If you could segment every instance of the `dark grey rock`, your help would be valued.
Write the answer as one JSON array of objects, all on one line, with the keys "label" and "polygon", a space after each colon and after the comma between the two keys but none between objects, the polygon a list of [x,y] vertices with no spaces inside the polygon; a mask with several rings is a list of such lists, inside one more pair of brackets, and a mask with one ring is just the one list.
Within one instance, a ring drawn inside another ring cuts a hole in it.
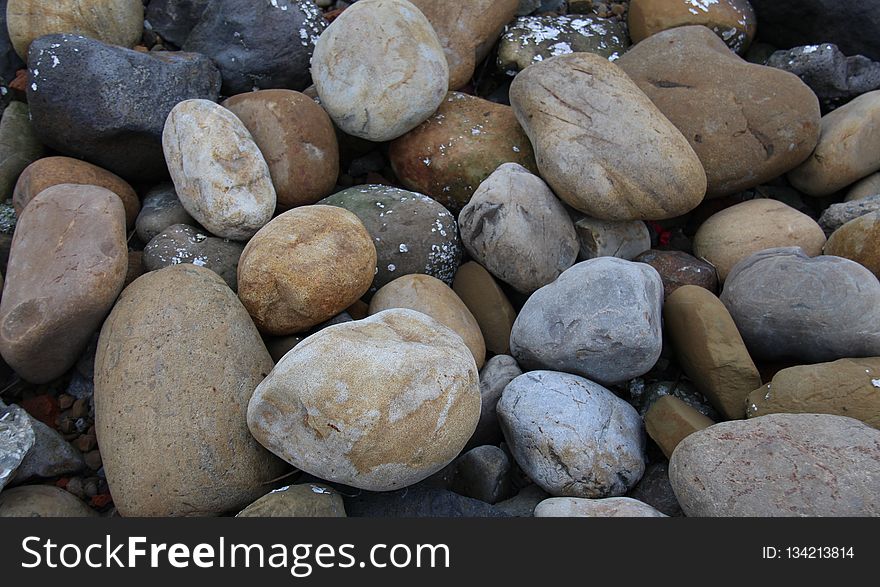
[{"label": "dark grey rock", "polygon": [[528,15],[536,11],[542,4],[542,0],[519,0],[519,5],[516,12],[517,16],[523,16]]},{"label": "dark grey rock", "polygon": [[646,468],[644,475],[639,482],[627,495],[633,498],[648,504],[670,517],[679,517],[684,515],[669,479],[668,470],[668,462],[650,463]]},{"label": "dark grey rock", "polygon": [[855,219],[873,212],[880,211],[880,194],[860,199],[831,205],[825,211],[820,218],[818,222],[828,237],[838,229],[848,222]]},{"label": "dark grey rock", "polygon": [[16,484],[23,483],[36,478],[48,478],[72,474],[84,469],[84,462],[81,453],[68,442],[57,432],[38,420],[30,417],[31,423],[35,436],[34,444],[28,452],[16,472],[13,480]]},{"label": "dark grey rock", "polygon": [[535,508],[540,502],[551,496],[537,485],[530,485],[521,489],[517,495],[504,501],[495,504],[497,508],[514,517],[533,517]]},{"label": "dark grey rock", "polygon": [[172,225],[181,224],[196,226],[196,222],[184,208],[177,195],[173,184],[169,182],[161,184],[151,189],[143,198],[141,209],[135,224],[138,237],[145,243],[149,243],[154,237]]},{"label": "dark grey rock", "polygon": [[512,488],[510,479],[511,465],[508,455],[500,448],[492,445],[483,445],[475,448],[460,456],[455,463],[455,474],[451,490],[459,494],[492,504],[499,502],[510,495]]},{"label": "dark grey rock", "polygon": [[811,45],[798,47],[785,51],[776,51],[767,61],[768,66],[784,70],[799,76],[814,92],[822,101],[832,101],[854,98],[862,94],[880,88],[880,63],[860,55],[848,57],[841,52],[836,45],[826,43],[819,45]]},{"label": "dark grey rock", "polygon": [[132,181],[154,181],[168,176],[161,141],[166,117],[177,102],[197,98],[217,101],[220,82],[219,72],[210,59],[198,54],[171,52],[142,53],[76,35],[60,34],[41,37],[32,43],[29,52],[29,75],[27,92],[34,129],[44,143],[63,154],[84,159]]},{"label": "dark grey rock", "polygon": [[165,40],[178,47],[182,46],[189,34],[199,21],[210,0],[151,0],[146,8],[145,19],[150,29],[158,34]]},{"label": "dark grey rock", "polygon": [[349,517],[429,518],[434,517],[452,518],[467,517],[510,517],[504,511],[489,504],[442,489],[434,488],[413,488],[385,493],[364,493],[345,500],[345,509]]},{"label": "dark grey rock", "polygon": [[522,371],[514,358],[507,355],[496,355],[487,361],[481,370],[479,376],[481,399],[481,410],[479,422],[466,448],[471,448],[487,444],[496,444],[501,441],[503,437],[497,417],[496,407],[504,389],[512,380],[521,375]]},{"label": "dark grey rock", "polygon": [[225,239],[210,236],[202,230],[183,224],[176,224],[164,230],[150,241],[145,248],[143,254],[144,267],[149,271],[154,271],[174,264],[187,263],[198,265],[210,269],[222,277],[233,291],[237,291],[237,271],[239,259],[244,248],[243,244]]}]

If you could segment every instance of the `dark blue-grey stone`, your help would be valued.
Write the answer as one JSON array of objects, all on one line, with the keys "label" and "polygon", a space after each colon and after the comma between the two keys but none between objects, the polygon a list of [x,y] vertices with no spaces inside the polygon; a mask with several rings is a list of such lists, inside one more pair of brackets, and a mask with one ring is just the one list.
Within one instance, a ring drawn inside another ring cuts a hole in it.
[{"label": "dark blue-grey stone", "polygon": [[510,517],[507,513],[493,506],[478,500],[462,496],[447,490],[434,488],[413,488],[384,493],[365,493],[345,500],[345,508],[349,517],[377,517],[410,518],[438,517],[445,518],[472,517]]},{"label": "dark blue-grey stone", "polygon": [[145,13],[145,19],[149,25],[150,29],[160,35],[163,39],[178,47],[182,46],[191,31],[198,23],[210,0],[150,0]]}]

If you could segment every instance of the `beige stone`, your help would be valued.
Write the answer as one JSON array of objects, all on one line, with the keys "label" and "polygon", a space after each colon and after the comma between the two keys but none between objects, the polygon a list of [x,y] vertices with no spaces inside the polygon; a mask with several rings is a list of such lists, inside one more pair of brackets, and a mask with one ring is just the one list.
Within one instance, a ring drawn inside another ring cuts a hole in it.
[{"label": "beige stone", "polygon": [[846,202],[863,199],[880,194],[880,171],[858,181],[850,187],[845,199]]},{"label": "beige stone", "polygon": [[639,517],[668,517],[646,503],[628,497],[613,497],[602,499],[596,499],[565,497],[555,497],[544,500],[537,505],[534,511],[534,517],[597,518]]},{"label": "beige stone", "polygon": [[489,272],[476,262],[471,261],[461,266],[457,272],[453,284],[453,290],[467,307],[479,325],[487,350],[497,355],[508,354],[511,328],[516,318],[516,312],[507,297]]},{"label": "beige stone", "polygon": [[834,232],[828,240],[824,249],[825,254],[851,259],[866,267],[876,276],[880,277],[880,212],[873,212],[850,221]]},{"label": "beige stone", "polygon": [[0,496],[0,518],[23,517],[27,518],[44,517],[49,518],[96,517],[97,513],[72,494],[58,487],[47,485],[28,485],[4,490]]},{"label": "beige stone", "polygon": [[644,416],[647,433],[660,448],[666,457],[670,458],[675,448],[684,438],[693,433],[713,425],[715,422],[680,399],[670,395],[666,395],[654,402]]},{"label": "beige stone", "polygon": [[701,25],[710,29],[717,35],[734,51],[740,54],[745,54],[755,36],[757,25],[755,12],[748,0],[718,0],[707,2],[694,2],[686,0],[632,0],[629,5],[628,20],[629,29],[633,42],[637,43],[654,34],[676,27],[695,25]]},{"label": "beige stone", "polygon": [[574,226],[578,237],[579,247],[578,260],[582,261],[605,256],[611,256],[628,260],[632,260],[637,256],[651,248],[650,232],[644,222],[638,220],[630,221],[607,221],[584,216],[575,221]]},{"label": "beige stone", "polygon": [[275,490],[263,496],[240,512],[236,517],[346,517],[342,496],[330,487],[312,483],[290,486]]}]

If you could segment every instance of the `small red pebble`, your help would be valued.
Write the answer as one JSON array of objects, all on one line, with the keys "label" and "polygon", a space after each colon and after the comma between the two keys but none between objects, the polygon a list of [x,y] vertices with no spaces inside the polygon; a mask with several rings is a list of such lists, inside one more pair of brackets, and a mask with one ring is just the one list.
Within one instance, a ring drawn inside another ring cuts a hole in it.
[{"label": "small red pebble", "polygon": [[8,84],[8,88],[22,92],[26,92],[28,77],[28,71],[24,69],[16,71],[16,76],[14,80]]},{"label": "small red pebble", "polygon": [[56,421],[60,412],[57,400],[54,396],[44,394],[22,400],[20,405],[33,417],[54,429],[56,426]]},{"label": "small red pebble", "polygon": [[57,480],[55,484],[58,488],[66,489],[67,486],[70,480],[70,479],[66,477],[62,477]]},{"label": "small red pebble", "polygon": [[101,509],[111,504],[113,500],[111,494],[100,494],[93,496],[90,500],[90,506]]},{"label": "small red pebble", "polygon": [[658,242],[659,246],[667,246],[669,243],[672,235],[671,231],[663,229],[663,228],[659,223],[652,221],[648,221],[647,223],[651,229],[658,235]]}]

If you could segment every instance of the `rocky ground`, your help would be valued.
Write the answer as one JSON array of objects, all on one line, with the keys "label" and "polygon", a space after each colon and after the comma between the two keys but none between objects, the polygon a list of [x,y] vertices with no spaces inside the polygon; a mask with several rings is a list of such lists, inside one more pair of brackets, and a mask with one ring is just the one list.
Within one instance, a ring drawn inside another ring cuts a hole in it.
[{"label": "rocky ground", "polygon": [[815,0],[470,0],[317,0],[0,0],[0,269],[4,278],[0,316],[0,516],[880,516],[880,75],[880,2]]}]

